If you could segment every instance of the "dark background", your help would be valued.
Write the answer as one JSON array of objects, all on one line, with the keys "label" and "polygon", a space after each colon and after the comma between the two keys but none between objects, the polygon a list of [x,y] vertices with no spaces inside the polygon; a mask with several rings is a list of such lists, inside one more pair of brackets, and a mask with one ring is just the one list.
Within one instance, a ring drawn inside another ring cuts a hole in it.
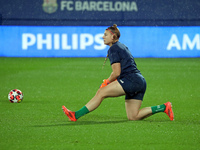
[{"label": "dark background", "polygon": [[[138,11],[124,12],[117,12],[109,11],[105,12],[99,11],[66,11],[68,10],[60,11],[60,4],[62,0],[57,0],[58,8],[56,12],[49,14],[43,11],[42,5],[45,0],[0,0],[0,25],[12,25],[49,26],[107,26],[111,24],[115,23],[121,26],[200,26],[200,0],[134,0],[137,5]],[[118,0],[113,0],[114,2]],[[124,0],[129,1],[131,0]]]}]

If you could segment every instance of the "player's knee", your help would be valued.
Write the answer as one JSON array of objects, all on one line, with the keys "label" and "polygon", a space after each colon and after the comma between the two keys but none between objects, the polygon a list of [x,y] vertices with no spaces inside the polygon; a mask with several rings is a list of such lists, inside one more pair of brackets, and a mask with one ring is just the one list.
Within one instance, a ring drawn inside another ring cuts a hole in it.
[{"label": "player's knee", "polygon": [[102,88],[99,88],[97,91],[96,96],[101,97],[99,98],[104,98],[104,94]]},{"label": "player's knee", "polygon": [[107,96],[105,90],[106,89],[100,88],[99,88],[96,94],[98,97],[102,98],[106,98]]}]

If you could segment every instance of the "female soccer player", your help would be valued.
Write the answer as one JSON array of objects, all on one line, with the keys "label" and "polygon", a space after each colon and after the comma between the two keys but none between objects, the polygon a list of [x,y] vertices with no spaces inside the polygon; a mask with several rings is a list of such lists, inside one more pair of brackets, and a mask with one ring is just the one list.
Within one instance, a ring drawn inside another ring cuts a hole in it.
[{"label": "female soccer player", "polygon": [[125,104],[127,116],[129,120],[141,120],[154,114],[160,112],[165,112],[169,116],[170,120],[174,120],[174,114],[173,116],[172,106],[171,102],[167,102],[164,104],[156,106],[148,107],[140,109],[146,89],[146,82],[144,78],[140,72],[137,68],[135,61],[128,48],[123,44],[119,42],[120,32],[116,24],[106,29],[103,36],[104,44],[110,46],[107,57],[109,58],[112,69],[112,71],[108,79],[105,79],[98,90],[96,94],[84,107],[79,110],[74,112],[69,110],[64,106],[62,106],[63,111],[68,117],[72,121],[77,121],[77,119],[90,112],[96,109],[106,97],[116,97],[120,96],[125,95]]}]

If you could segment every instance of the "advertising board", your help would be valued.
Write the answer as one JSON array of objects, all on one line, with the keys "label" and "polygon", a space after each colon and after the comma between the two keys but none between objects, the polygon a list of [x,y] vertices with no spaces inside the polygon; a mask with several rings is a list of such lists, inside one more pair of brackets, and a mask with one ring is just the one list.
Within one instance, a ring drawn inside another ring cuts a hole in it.
[{"label": "advertising board", "polygon": [[[104,32],[107,27],[103,26],[93,27],[95,26],[83,26],[75,27],[71,26],[65,27],[61,27],[57,26],[55,27],[47,26],[49,27],[39,26],[35,27],[31,26],[0,26],[0,56],[11,57],[105,57],[109,48],[108,46],[104,45],[102,37],[103,37]],[[119,27],[121,33],[120,42],[124,43],[130,50],[134,57],[200,57],[200,27],[127,27],[121,26],[123,27]]]}]

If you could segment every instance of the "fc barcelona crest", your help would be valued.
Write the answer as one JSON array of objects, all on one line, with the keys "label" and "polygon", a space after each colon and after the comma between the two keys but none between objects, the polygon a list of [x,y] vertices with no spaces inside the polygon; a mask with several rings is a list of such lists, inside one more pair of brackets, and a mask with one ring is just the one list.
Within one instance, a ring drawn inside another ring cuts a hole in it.
[{"label": "fc barcelona crest", "polygon": [[45,12],[50,14],[56,12],[56,11],[58,7],[57,0],[44,0],[43,4],[42,5],[44,12]]}]

